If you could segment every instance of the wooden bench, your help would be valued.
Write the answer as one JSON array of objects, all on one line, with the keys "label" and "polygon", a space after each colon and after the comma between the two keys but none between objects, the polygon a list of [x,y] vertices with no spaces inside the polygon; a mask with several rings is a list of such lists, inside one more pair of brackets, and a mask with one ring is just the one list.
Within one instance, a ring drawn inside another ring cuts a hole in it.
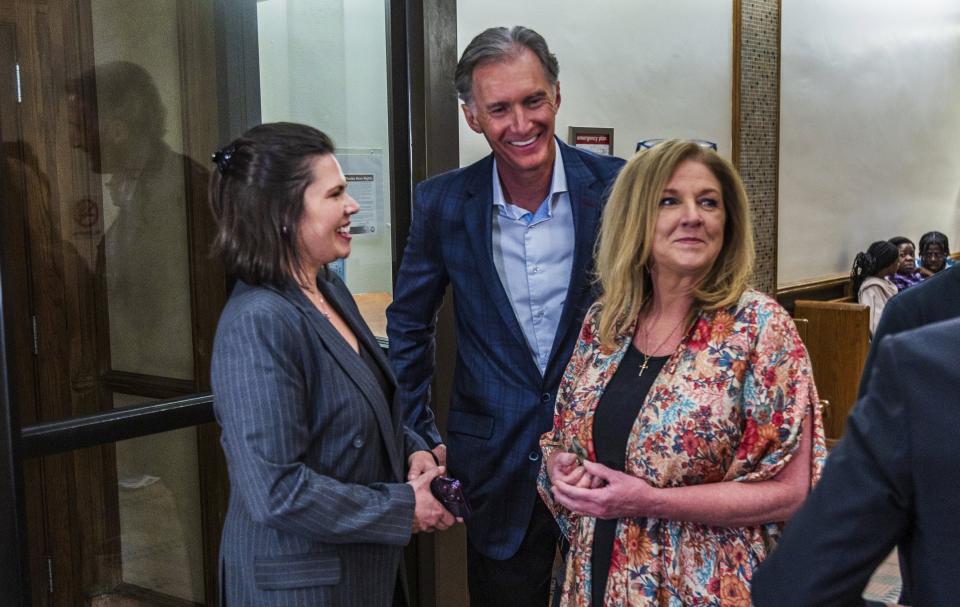
[{"label": "wooden bench", "polygon": [[829,301],[796,300],[794,304],[794,318],[800,335],[808,350],[820,399],[829,403],[825,408],[824,422],[827,439],[839,439],[843,434],[846,419],[856,401],[860,377],[869,351],[869,309],[864,305],[853,303]]}]

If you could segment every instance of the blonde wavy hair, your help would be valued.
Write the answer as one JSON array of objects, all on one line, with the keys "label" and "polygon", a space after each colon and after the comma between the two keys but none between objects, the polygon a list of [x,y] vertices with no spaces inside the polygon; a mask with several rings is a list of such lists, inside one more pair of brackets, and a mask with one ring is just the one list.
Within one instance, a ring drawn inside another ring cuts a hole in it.
[{"label": "blonde wavy hair", "polygon": [[709,310],[734,305],[746,289],[753,269],[754,247],[748,200],[741,180],[734,166],[715,152],[690,141],[670,140],[638,153],[625,165],[615,182],[603,214],[595,255],[596,281],[600,284],[599,335],[602,346],[613,347],[617,338],[631,326],[652,291],[651,267],[654,232],[663,190],[678,166],[687,159],[700,162],[709,168],[721,185],[725,217],[722,246],[717,259],[694,291],[694,309]]}]

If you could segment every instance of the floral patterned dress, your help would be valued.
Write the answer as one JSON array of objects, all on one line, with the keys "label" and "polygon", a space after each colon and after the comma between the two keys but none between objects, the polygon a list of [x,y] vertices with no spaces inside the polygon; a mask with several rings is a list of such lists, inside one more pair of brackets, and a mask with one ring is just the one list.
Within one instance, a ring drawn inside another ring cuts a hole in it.
[{"label": "floral patterned dress", "polygon": [[[811,483],[818,479],[826,454],[822,423],[808,355],[787,312],[768,296],[747,290],[733,308],[701,313],[653,384],[627,442],[626,472],[660,488],[726,481],[759,481],[772,478],[785,466],[798,446],[801,427],[807,413],[813,413]],[[750,607],[749,586],[753,571],[774,545],[783,525],[777,524],[724,528],[686,522],[641,517],[620,519],[615,537],[604,607],[721,605]],[[632,338],[634,326],[619,337],[614,351],[602,349],[598,339],[597,302],[589,311],[559,389],[553,430],[540,439],[545,461],[555,451],[569,451],[595,461],[592,435],[594,411]],[[591,597],[591,553],[596,518],[573,514],[553,501],[545,465],[538,479],[539,491],[570,543],[561,606],[589,607]]]}]

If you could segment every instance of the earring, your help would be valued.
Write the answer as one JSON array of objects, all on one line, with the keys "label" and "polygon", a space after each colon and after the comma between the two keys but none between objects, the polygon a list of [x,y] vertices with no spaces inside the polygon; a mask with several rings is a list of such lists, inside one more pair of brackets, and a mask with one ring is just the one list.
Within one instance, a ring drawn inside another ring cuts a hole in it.
[{"label": "earring", "polygon": [[288,228],[286,225],[282,225],[281,228],[281,232],[285,237],[288,233]]}]

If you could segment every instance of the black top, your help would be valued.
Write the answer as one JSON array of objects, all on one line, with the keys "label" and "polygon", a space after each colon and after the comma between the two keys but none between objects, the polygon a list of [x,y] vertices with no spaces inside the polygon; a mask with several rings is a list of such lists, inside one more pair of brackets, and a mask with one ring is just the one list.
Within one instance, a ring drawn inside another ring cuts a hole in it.
[{"label": "black top", "polygon": [[393,387],[390,383],[380,366],[376,361],[373,355],[364,344],[363,342],[358,340],[359,350],[359,355],[362,360],[371,371],[381,388],[388,404],[392,405],[394,393]]},{"label": "black top", "polygon": [[[377,362],[373,354],[364,344],[354,332],[358,343],[358,354],[362,360],[374,376],[383,393],[388,404],[392,406],[394,394],[394,389],[390,382]],[[325,298],[327,305],[335,309],[346,323],[346,316],[344,312],[337,303],[333,300]],[[326,279],[323,274],[319,274],[317,278],[318,286],[321,281],[329,283]],[[326,270],[327,274],[331,271]]]},{"label": "black top", "polygon": [[[593,441],[597,461],[610,468],[622,472],[625,468],[627,441],[649,391],[669,356],[649,358],[646,369],[639,375],[645,356],[631,344],[598,403],[593,422]],[[592,603],[594,607],[602,606],[609,570],[618,519],[598,519],[596,523],[591,563],[592,569]]]}]

